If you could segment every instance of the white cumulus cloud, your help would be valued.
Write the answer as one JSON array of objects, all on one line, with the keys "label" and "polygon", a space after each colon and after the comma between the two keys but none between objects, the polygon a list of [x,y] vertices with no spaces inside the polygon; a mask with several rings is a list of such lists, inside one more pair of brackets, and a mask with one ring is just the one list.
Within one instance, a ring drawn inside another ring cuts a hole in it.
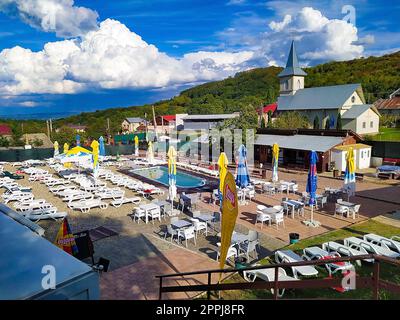
[{"label": "white cumulus cloud", "polygon": [[138,35],[131,31],[119,21],[108,19],[100,24],[97,30],[88,32],[80,38],[47,43],[42,51],[36,52],[19,47],[3,50],[0,54],[0,90],[3,94],[14,95],[26,93],[73,93],[93,87],[108,88],[138,88],[142,87],[155,88],[195,82],[220,79],[233,74],[246,68],[246,62],[252,58],[254,52],[246,51],[236,53],[222,52],[200,52],[187,54],[178,60],[161,52],[153,45],[147,43]]},{"label": "white cumulus cloud", "polygon": [[57,36],[64,37],[73,37],[80,36],[91,30],[96,29],[98,16],[97,12],[87,8],[75,6],[73,0],[0,0],[0,11],[11,15],[15,15],[31,26],[47,32],[56,32]]}]

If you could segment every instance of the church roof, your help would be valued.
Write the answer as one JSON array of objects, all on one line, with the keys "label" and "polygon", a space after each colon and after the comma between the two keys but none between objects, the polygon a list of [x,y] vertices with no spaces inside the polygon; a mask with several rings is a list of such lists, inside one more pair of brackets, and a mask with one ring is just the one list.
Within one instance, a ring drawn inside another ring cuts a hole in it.
[{"label": "church roof", "polygon": [[278,111],[324,109],[336,109],[343,106],[344,104],[356,90],[361,89],[361,84],[347,84],[345,85],[341,85],[307,88],[298,90],[292,95],[281,95],[278,99]]},{"label": "church roof", "polygon": [[286,67],[282,72],[278,74],[278,77],[295,76],[305,76],[308,74],[302,70],[299,65],[296,51],[294,43],[294,41],[292,41],[291,47],[287,62]]}]

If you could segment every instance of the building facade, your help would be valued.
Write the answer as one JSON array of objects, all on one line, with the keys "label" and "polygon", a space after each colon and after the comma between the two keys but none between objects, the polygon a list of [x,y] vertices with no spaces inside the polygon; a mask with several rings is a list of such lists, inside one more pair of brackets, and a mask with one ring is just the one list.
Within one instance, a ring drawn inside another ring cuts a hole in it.
[{"label": "building facade", "polygon": [[[338,126],[338,118],[346,115],[347,119],[351,116],[357,115],[363,119],[354,118],[354,122],[346,121],[348,128],[343,127],[338,129],[350,129],[359,134],[373,134],[379,132],[379,119],[380,115],[376,108],[371,105],[366,104],[361,84],[351,84],[306,88],[304,88],[304,78],[308,75],[300,68],[294,43],[292,43],[286,67],[278,76],[280,83],[280,95],[278,99],[278,113],[296,111],[307,117],[308,121],[312,125],[314,129],[336,129]],[[373,113],[364,111],[369,106]],[[363,122],[368,122],[368,125],[363,126]],[[373,126],[369,125],[373,120]]]},{"label": "building facade", "polygon": [[145,124],[146,122],[144,119],[136,117],[137,118],[127,118],[122,122],[121,127],[123,133],[132,133],[136,131],[137,131],[138,127]]}]

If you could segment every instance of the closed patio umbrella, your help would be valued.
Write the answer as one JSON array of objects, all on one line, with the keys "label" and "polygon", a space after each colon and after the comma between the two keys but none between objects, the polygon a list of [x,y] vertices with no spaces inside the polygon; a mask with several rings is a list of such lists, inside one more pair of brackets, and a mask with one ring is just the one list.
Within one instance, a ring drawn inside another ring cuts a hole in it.
[{"label": "closed patio umbrella", "polygon": [[68,143],[64,143],[63,149],[63,153],[65,154],[69,151],[69,147]]},{"label": "closed patio umbrella", "polygon": [[276,143],[274,143],[272,149],[272,154],[273,158],[272,159],[272,182],[276,182],[279,180],[278,175],[278,170],[279,152],[279,145]]},{"label": "closed patio umbrella", "polygon": [[80,136],[78,133],[76,136],[76,146],[80,146],[81,145],[80,140]]},{"label": "closed patio umbrella", "polygon": [[99,142],[99,156],[103,156],[102,157],[106,156],[105,146],[104,142],[104,139],[101,135],[98,142]]},{"label": "closed patio umbrella", "polygon": [[168,169],[169,189],[169,199],[171,202],[171,214],[173,211],[173,205],[174,197],[175,199],[177,193],[176,180],[176,161],[177,153],[174,147],[170,146],[167,154],[168,158]]},{"label": "closed patio umbrella", "polygon": [[239,155],[237,171],[237,175],[235,181],[237,186],[241,189],[242,193],[242,197],[241,201],[243,204],[245,196],[244,191],[244,190],[250,183],[250,179],[248,171],[247,162],[247,150],[245,146],[241,145],[238,150]]},{"label": "closed patio umbrella", "polygon": [[317,221],[314,221],[313,216],[313,212],[314,206],[316,202],[317,178],[317,169],[316,165],[318,161],[318,156],[316,152],[311,150],[310,155],[310,165],[307,182],[306,189],[309,195],[309,198],[308,203],[311,208],[311,215],[310,220],[305,222],[305,224],[309,226],[317,227],[321,224]]},{"label": "closed patio umbrella", "polygon": [[147,161],[151,164],[153,164],[154,160],[154,156],[152,143],[151,140],[148,144],[147,157]]},{"label": "closed patio umbrella", "polygon": [[134,138],[135,155],[135,156],[139,156],[139,139],[137,135]]},{"label": "closed patio umbrella", "polygon": [[356,187],[355,169],[354,156],[354,152],[353,148],[349,148],[349,149],[346,156],[346,167],[344,179],[344,189],[347,193],[348,197],[348,201],[350,196],[354,196]]},{"label": "closed patio umbrella", "polygon": [[55,141],[53,145],[54,147],[54,157],[57,157],[59,154],[59,145],[57,141]]},{"label": "closed patio umbrella", "polygon": [[221,152],[217,163],[219,167],[219,189],[220,206],[222,206],[222,202],[223,196],[222,198],[223,193],[223,189],[225,177],[228,171],[227,167],[229,163],[226,155],[225,152]]},{"label": "closed patio umbrella", "polygon": [[98,164],[99,156],[99,142],[95,140],[93,140],[91,144],[92,152],[93,171],[93,175],[96,179],[98,177],[99,169],[99,162]]}]

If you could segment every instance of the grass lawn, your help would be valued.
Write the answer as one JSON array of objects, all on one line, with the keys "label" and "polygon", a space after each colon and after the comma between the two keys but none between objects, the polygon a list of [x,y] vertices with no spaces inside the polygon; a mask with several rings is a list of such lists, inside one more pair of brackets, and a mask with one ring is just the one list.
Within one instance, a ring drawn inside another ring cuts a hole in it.
[{"label": "grass lawn", "polygon": [[[367,233],[375,233],[383,236],[390,237],[396,235],[400,235],[400,228],[395,227],[377,222],[373,220],[369,220],[343,229],[333,231],[322,235],[300,241],[296,244],[290,245],[284,248],[292,250],[302,254],[302,249],[311,246],[321,246],[322,243],[329,241],[341,240],[347,237],[354,236],[360,236]],[[371,288],[354,290],[343,293],[338,292],[333,289],[307,289],[287,290],[283,298],[288,299],[372,299],[372,293]],[[220,294],[223,299],[269,299],[273,297],[269,290],[249,290],[241,291],[238,290],[234,291],[227,291]],[[381,264],[381,278],[388,281],[395,282],[400,284],[400,267],[396,267],[391,265]],[[368,276],[372,274],[373,269],[371,264],[363,262],[361,267],[356,266],[357,275]],[[392,294],[388,292],[380,291],[380,299],[400,299],[400,295]],[[317,267],[320,279],[329,276],[324,266]],[[226,282],[240,282],[244,281],[240,275],[236,274]],[[274,262],[273,259],[267,258],[259,262],[262,264],[269,264]],[[287,270],[288,274],[292,275],[291,270]]]},{"label": "grass lawn", "polygon": [[370,139],[374,141],[400,141],[400,128],[380,128],[380,132],[378,134],[371,136],[369,136]]}]

